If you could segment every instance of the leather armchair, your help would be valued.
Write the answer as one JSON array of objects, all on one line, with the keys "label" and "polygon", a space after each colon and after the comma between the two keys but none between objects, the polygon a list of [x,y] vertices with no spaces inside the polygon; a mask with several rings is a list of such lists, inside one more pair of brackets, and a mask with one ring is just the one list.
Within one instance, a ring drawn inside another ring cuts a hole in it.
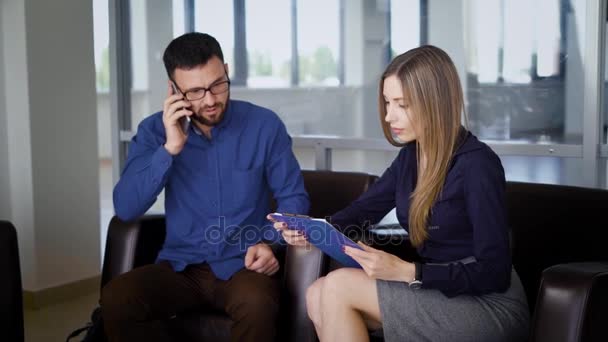
[{"label": "leather armchair", "polygon": [[[315,341],[316,337],[313,326],[307,315],[305,301],[306,288],[321,275],[327,272],[328,260],[317,248],[309,249],[287,247],[283,257],[280,253],[279,258],[282,265],[282,288],[280,314],[280,321],[277,326],[279,330],[277,341]],[[109,224],[102,275],[102,287],[116,276],[137,267],[154,262],[165,238],[165,221],[163,215],[150,215],[133,222],[123,222],[115,216]],[[345,207],[362,194],[378,177],[362,173],[317,171],[303,171],[304,182],[311,201],[310,216],[325,217]],[[193,312],[179,316],[171,322],[175,332],[184,340],[199,341],[227,341],[230,337],[230,328],[232,323],[229,317],[220,312]]]},{"label": "leather armchair", "polygon": [[513,263],[524,285],[532,315],[530,341],[564,342],[569,341],[608,341],[608,328],[605,324],[608,313],[608,257],[606,219],[608,208],[608,191],[604,190],[555,185],[508,182],[507,191],[508,214],[511,233]]},{"label": "leather armchair", "polygon": [[10,222],[4,221],[0,221],[0,270],[2,270],[3,278],[0,282],[0,330],[5,341],[24,341],[23,301],[22,298],[22,286],[17,239],[16,229]]},{"label": "leather armchair", "polygon": [[[507,202],[513,264],[523,283],[532,317],[529,341],[543,342],[608,341],[608,328],[605,323],[608,316],[608,250],[606,246],[608,235],[605,216],[608,211],[608,191],[604,190],[555,185],[512,182],[507,182]],[[406,238],[401,245],[378,245],[377,247],[392,252],[407,260],[417,259],[416,251]],[[381,241],[387,237],[372,237],[370,241]]]}]

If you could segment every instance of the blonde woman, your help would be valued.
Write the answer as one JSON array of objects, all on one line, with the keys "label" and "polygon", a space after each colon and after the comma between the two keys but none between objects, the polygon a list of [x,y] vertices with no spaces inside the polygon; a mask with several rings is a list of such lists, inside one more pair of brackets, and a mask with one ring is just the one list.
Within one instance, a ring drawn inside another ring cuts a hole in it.
[{"label": "blonde woman", "polygon": [[[412,263],[364,245],[362,250],[346,247],[345,253],[360,263],[364,269],[341,268],[312,283],[307,292],[307,310],[321,341],[368,341],[368,330],[383,329],[385,341],[524,341],[528,333],[529,314],[524,290],[511,264],[505,202],[505,176],[500,160],[492,150],[460,125],[464,108],[463,95],[457,72],[449,56],[442,50],[433,46],[422,46],[397,56],[382,75],[379,86],[379,112],[385,136],[392,145],[403,146],[398,156],[376,184],[349,206],[331,217],[332,224],[342,229],[377,222],[393,208],[397,207],[397,217],[422,259],[422,263]],[[275,225],[291,245],[305,245],[307,240],[277,221]]]}]

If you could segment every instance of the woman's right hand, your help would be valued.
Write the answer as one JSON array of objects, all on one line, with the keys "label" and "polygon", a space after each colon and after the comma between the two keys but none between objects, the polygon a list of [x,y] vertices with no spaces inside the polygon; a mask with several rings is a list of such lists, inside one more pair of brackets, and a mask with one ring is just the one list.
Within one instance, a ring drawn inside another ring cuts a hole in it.
[{"label": "woman's right hand", "polygon": [[309,247],[310,243],[308,242],[304,233],[294,229],[289,229],[286,223],[277,221],[269,215],[267,215],[267,219],[273,223],[273,227],[279,232],[280,232],[283,237],[287,243],[294,246],[298,246]]},{"label": "woman's right hand", "polygon": [[162,119],[165,129],[166,138],[165,149],[172,155],[176,155],[180,153],[186,143],[187,137],[187,132],[182,131],[180,120],[181,118],[186,119],[185,116],[189,116],[193,114],[189,108],[191,107],[191,103],[183,99],[183,95],[174,92],[170,84],[169,85],[168,96],[164,102]]}]

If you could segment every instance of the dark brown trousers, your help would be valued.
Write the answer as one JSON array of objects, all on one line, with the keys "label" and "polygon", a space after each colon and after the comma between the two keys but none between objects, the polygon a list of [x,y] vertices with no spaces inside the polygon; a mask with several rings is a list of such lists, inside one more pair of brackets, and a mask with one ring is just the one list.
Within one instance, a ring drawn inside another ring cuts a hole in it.
[{"label": "dark brown trousers", "polygon": [[207,264],[193,265],[189,266],[182,272],[174,272],[168,262],[143,266],[121,275],[114,279],[103,288],[101,298],[102,315],[106,333],[110,341],[175,341],[175,335],[169,328],[168,321],[183,312],[199,309],[203,311],[210,308],[226,312],[233,320],[231,335],[231,341],[273,341],[275,337],[277,315],[279,307],[279,281],[277,277],[271,277],[244,269],[238,272],[228,281],[217,279]]}]

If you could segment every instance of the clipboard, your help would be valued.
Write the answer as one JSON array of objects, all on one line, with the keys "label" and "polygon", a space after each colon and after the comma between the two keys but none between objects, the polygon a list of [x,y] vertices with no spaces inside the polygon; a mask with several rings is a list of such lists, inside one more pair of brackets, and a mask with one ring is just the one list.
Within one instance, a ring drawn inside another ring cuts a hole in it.
[{"label": "clipboard", "polygon": [[344,246],[348,246],[362,250],[362,247],[346,236],[341,232],[335,228],[324,219],[313,218],[303,215],[273,213],[269,215],[277,221],[286,223],[289,229],[300,231],[304,232],[309,243],[315,246],[328,255],[342,264],[343,266],[357,268],[362,268],[356,261],[342,251]]}]

